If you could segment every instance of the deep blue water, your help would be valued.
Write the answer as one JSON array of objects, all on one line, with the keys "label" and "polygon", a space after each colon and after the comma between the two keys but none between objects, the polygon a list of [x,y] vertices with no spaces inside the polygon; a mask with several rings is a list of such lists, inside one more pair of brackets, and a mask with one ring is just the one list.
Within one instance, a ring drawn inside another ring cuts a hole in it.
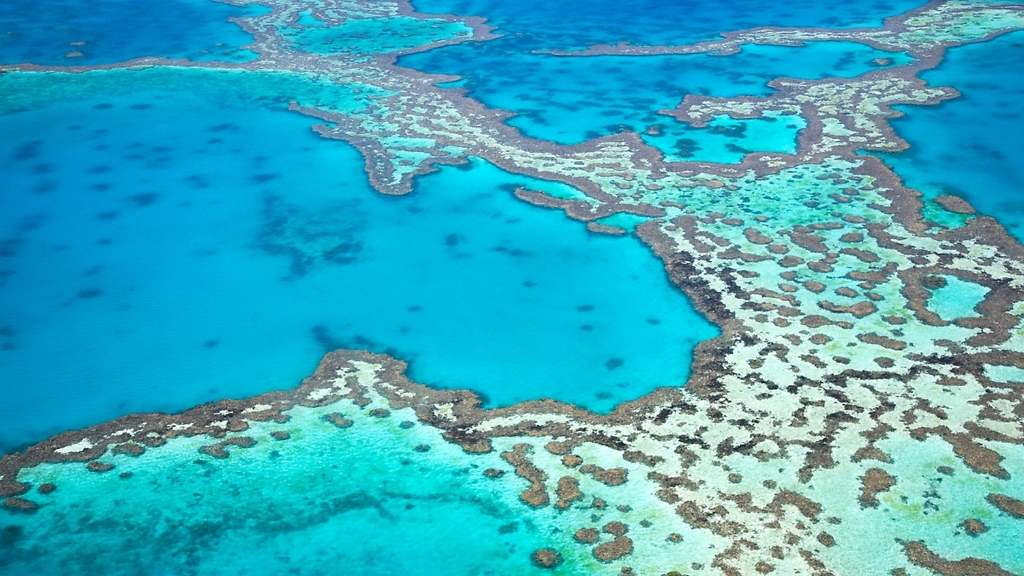
[{"label": "deep blue water", "polygon": [[200,60],[213,59],[235,61],[252,59],[253,53],[239,49],[253,39],[227,18],[246,15],[252,11],[209,0],[161,0],[157,2],[126,0],[46,0],[41,2],[28,0],[6,0],[0,3],[0,63],[22,63],[74,65],[106,64],[144,56],[159,56]]},{"label": "deep blue water", "polygon": [[487,42],[451,46],[400,58],[400,64],[428,72],[458,75],[464,78],[457,86],[491,107],[514,111],[517,115],[507,121],[527,135],[569,145],[627,129],[643,134],[647,141],[676,160],[739,161],[745,151],[793,151],[797,132],[804,125],[801,119],[780,120],[766,129],[764,120],[729,122],[733,129],[697,130],[657,112],[675,107],[686,94],[702,94],[723,97],[769,94],[768,81],[781,76],[814,79],[830,76],[851,77],[876,68],[875,58],[889,58],[895,63],[908,61],[905,55],[875,50],[858,44],[836,42],[813,43],[804,47],[746,46],[741,53],[726,57],[703,54],[635,57],[556,57],[529,53],[518,36]]},{"label": "deep blue water", "polygon": [[211,399],[244,396],[295,385],[329,348],[352,347],[392,352],[412,361],[412,376],[428,384],[479,389],[493,406],[548,396],[604,411],[659,386],[685,383],[692,346],[716,333],[669,283],[658,261],[636,238],[595,235],[561,213],[524,204],[510,193],[515,184],[544,187],[545,183],[514,177],[481,162],[422,178],[411,196],[387,198],[368,188],[359,154],[346,144],[318,139],[301,116],[265,108],[224,90],[164,92],[140,82],[137,90],[86,96],[0,117],[0,169],[8,183],[0,196],[0,373],[5,384],[0,441],[7,446],[134,411],[180,409]]},{"label": "deep blue water", "polygon": [[922,75],[931,85],[952,86],[961,91],[962,96],[934,107],[901,107],[907,116],[893,121],[895,130],[911,144],[909,151],[882,156],[910,186],[921,191],[927,200],[943,194],[954,194],[965,198],[981,212],[996,217],[1017,239],[1024,239],[1024,126],[1020,103],[1024,98],[1024,74],[1020,74],[1020,64],[1024,59],[1024,33],[1018,32],[988,42],[951,49],[940,67]]},{"label": "deep blue water", "polygon": [[656,0],[519,0],[514,2],[499,0],[414,0],[413,5],[420,11],[484,16],[500,33],[513,36],[526,48],[580,48],[595,44],[625,41],[640,44],[669,44],[688,43],[717,37],[720,33],[758,26],[850,27],[879,25],[884,17],[898,14],[922,5],[922,0],[879,0],[864,2],[823,2],[812,0],[688,0],[684,2]]},{"label": "deep blue water", "polygon": [[472,29],[463,22],[456,20],[450,21],[438,19],[415,18],[408,16],[349,20],[341,24],[328,25],[309,12],[303,12],[295,27],[283,30],[297,50],[327,54],[348,53],[365,54],[395,52],[446,40],[472,37]]},{"label": "deep blue water", "polygon": [[584,2],[580,0],[507,2],[488,0],[415,0],[414,7],[427,12],[484,15],[503,37],[498,40],[452,46],[403,57],[400,63],[423,71],[458,75],[466,79],[456,85],[488,105],[517,113],[507,122],[529,136],[569,145],[624,130],[636,131],[671,160],[737,162],[750,151],[792,152],[802,121],[784,118],[767,127],[763,121],[734,121],[718,130],[696,130],[656,112],[676,106],[687,93],[721,96],[768,94],[767,81],[780,76],[807,78],[856,75],[871,69],[875,58],[884,57],[904,62],[904,57],[847,43],[819,43],[800,48],[747,46],[742,54],[726,57],[703,55],[644,57],[555,58],[532,53],[538,49],[579,48],[595,44],[625,41],[641,44],[687,43],[716,37],[722,32],[765,25],[841,27],[878,25],[884,16],[900,13],[920,5],[919,0],[903,0],[833,4],[804,0],[719,2],[704,0],[683,3],[642,0]]}]

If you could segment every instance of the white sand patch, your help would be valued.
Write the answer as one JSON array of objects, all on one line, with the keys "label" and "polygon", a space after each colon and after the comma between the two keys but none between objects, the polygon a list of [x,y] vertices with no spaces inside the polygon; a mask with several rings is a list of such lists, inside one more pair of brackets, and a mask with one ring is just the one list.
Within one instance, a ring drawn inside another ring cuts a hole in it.
[{"label": "white sand patch", "polygon": [[55,450],[56,453],[61,454],[72,454],[84,452],[94,447],[94,445],[88,438],[84,438],[75,443]]}]

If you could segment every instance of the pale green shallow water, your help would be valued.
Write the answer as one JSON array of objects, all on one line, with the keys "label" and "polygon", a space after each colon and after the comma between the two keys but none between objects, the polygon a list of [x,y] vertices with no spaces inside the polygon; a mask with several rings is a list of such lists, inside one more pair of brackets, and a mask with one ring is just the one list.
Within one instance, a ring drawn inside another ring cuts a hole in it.
[{"label": "pale green shallow water", "polygon": [[481,43],[466,43],[401,57],[398,64],[426,72],[462,76],[462,81],[442,86],[460,89],[488,106],[515,113],[506,121],[527,136],[564,144],[573,144],[630,129],[672,161],[739,162],[747,152],[794,152],[798,133],[805,125],[803,118],[783,115],[756,119],[733,120],[723,117],[714,119],[708,127],[697,129],[659,112],[675,108],[686,94],[722,97],[767,95],[772,92],[768,82],[781,76],[804,79],[857,76],[882,67],[877,59],[888,59],[888,67],[910,62],[906,54],[887,52],[848,42],[815,42],[799,47],[744,45],[739,53],[727,56],[705,54],[642,56],[555,57],[532,52],[518,35]]},{"label": "pale green shallow water", "polygon": [[[196,450],[203,440],[185,440],[140,458],[112,457],[117,470],[99,476],[79,466],[48,466],[24,475],[37,482],[54,480],[60,488],[32,518],[2,517],[0,571],[6,574],[90,574],[189,573],[220,574],[347,573],[374,574],[419,573],[423,566],[447,567],[438,573],[502,574],[531,572],[529,553],[548,539],[539,527],[523,518],[514,499],[514,481],[483,479],[479,463],[468,464],[460,449],[440,439],[437,433],[419,426],[409,431],[398,428],[399,418],[378,419],[359,418],[353,427],[342,432],[310,410],[298,409],[285,429],[293,434],[291,441],[275,442],[263,432],[249,433],[261,443],[222,461],[201,455]],[[426,453],[412,450],[419,443],[431,447]]]},{"label": "pale green shallow water", "polygon": [[[178,439],[138,456],[104,456],[116,468],[101,474],[87,471],[84,465],[45,465],[25,471],[20,478],[34,486],[50,481],[59,487],[50,496],[31,495],[42,507],[29,517],[0,510],[0,574],[283,574],[552,574],[577,575],[618,572],[570,540],[575,527],[619,519],[629,522],[636,548],[635,566],[668,566],[708,560],[712,540],[685,525],[671,526],[685,537],[688,544],[666,547],[664,539],[675,512],[636,482],[637,491],[609,495],[605,486],[584,477],[580,487],[589,497],[564,511],[548,507],[532,510],[517,500],[526,485],[498,455],[511,444],[497,441],[494,453],[471,456],[441,438],[437,430],[418,424],[411,409],[395,411],[384,417],[373,417],[354,405],[345,401],[320,408],[293,408],[288,424],[255,424],[244,433],[258,442],[251,449],[229,448],[229,459],[215,459],[197,452],[210,438]],[[534,549],[550,547],[563,554],[563,563],[554,571],[537,569],[529,558]],[[602,447],[584,446],[577,450],[585,459],[636,468]],[[352,427],[341,429],[323,419],[324,414],[339,412],[354,420]],[[552,471],[559,464],[538,445],[534,447],[535,462]],[[610,506],[602,511],[589,506],[591,496],[609,497]],[[482,471],[492,467],[505,473],[497,479],[486,478]],[[270,431],[289,431],[289,440],[272,440]],[[627,514],[611,508],[617,502],[633,507]]]},{"label": "pale green shallow water", "polygon": [[986,287],[975,283],[966,281],[954,276],[942,276],[946,283],[940,288],[933,290],[927,304],[930,309],[938,314],[943,320],[950,321],[970,316],[979,316],[975,308],[990,290]]}]

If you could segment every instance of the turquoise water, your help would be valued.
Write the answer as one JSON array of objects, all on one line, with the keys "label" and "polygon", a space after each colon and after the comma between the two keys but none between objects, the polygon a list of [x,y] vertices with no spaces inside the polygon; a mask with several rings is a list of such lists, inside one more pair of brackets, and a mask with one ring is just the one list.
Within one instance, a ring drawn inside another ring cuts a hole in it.
[{"label": "turquoise water", "polygon": [[662,151],[667,161],[684,161],[695,160],[720,163],[739,163],[747,153],[755,151],[766,152],[793,153],[797,151],[797,140],[799,133],[806,125],[806,121],[800,116],[781,115],[776,117],[737,120],[724,116],[715,118],[704,128],[696,128],[668,117],[654,123],[655,133],[645,132],[640,135],[646,142]]},{"label": "turquoise water", "polygon": [[156,2],[117,0],[93,0],[87,3],[76,0],[47,0],[43,2],[24,0],[6,0],[0,4],[0,63],[21,63],[79,65],[105,64],[145,56],[158,56],[204,60],[244,61],[253,59],[254,54],[241,48],[252,41],[252,37],[227,19],[255,13],[257,9],[245,9],[209,0],[163,0]]},{"label": "turquoise water", "polygon": [[[527,205],[512,196],[514,185],[546,186],[478,162],[422,178],[411,196],[385,197],[368,188],[359,154],[345,144],[317,138],[303,117],[264,106],[274,100],[260,91],[261,81],[280,89],[281,78],[255,79],[231,93],[232,83],[200,78],[206,89],[189,93],[163,90],[178,71],[110,73],[95,79],[77,74],[61,92],[73,99],[0,116],[0,168],[9,183],[0,197],[0,372],[8,386],[0,417],[5,422],[0,441],[7,448],[45,435],[140,410],[175,410],[213,399],[244,396],[295,385],[327,350],[345,346],[389,352],[411,361],[411,376],[427,384],[481,390],[491,406],[550,396],[601,411],[660,386],[684,383],[693,344],[717,333],[668,282],[659,262],[636,238],[592,234],[560,212]],[[59,78],[10,75],[3,82],[42,95],[38,83],[61,89]],[[347,89],[325,94],[313,87],[310,98],[336,96],[335,106],[356,110],[360,98]],[[106,95],[89,94],[89,81]]]},{"label": "turquoise water", "polygon": [[472,29],[463,22],[406,17],[371,18],[352,20],[328,26],[305,13],[308,17],[296,22],[303,27],[289,34],[296,48],[303,51],[328,54],[341,53],[368,54],[395,52],[442,41],[468,38],[472,36]]},{"label": "turquoise water", "polygon": [[975,283],[962,280],[956,276],[941,276],[946,281],[943,286],[933,290],[927,302],[927,306],[944,320],[953,321],[962,318],[979,315],[974,308],[981,303],[991,289]]},{"label": "turquoise water", "polygon": [[869,2],[820,2],[812,0],[736,0],[728,2],[713,0],[692,0],[682,3],[659,0],[523,0],[512,2],[497,0],[414,0],[413,5],[421,11],[484,16],[500,33],[514,36],[525,45],[536,48],[579,48],[595,44],[627,41],[639,44],[664,44],[687,43],[716,37],[723,32],[758,26],[854,27],[879,25],[885,16],[901,13],[924,4],[921,0],[876,0]]},{"label": "turquoise water", "polygon": [[53,482],[59,487],[51,498],[41,497],[42,508],[29,518],[0,510],[0,574],[369,574],[466,574],[527,574],[535,571],[530,562],[531,551],[549,544],[549,532],[531,521],[515,500],[519,481],[511,474],[496,480],[484,478],[481,465],[501,465],[496,454],[476,463],[430,428],[400,429],[400,418],[416,418],[410,411],[383,419],[358,418],[352,427],[341,431],[309,410],[296,410],[289,425],[273,427],[293,434],[289,441],[273,441],[261,427],[249,433],[260,443],[246,450],[234,449],[229,460],[212,459],[197,452],[203,440],[186,440],[143,458],[112,457],[117,471],[99,475],[78,466],[45,466],[23,476],[34,483]]},{"label": "turquoise water", "polygon": [[[282,111],[289,100],[357,114],[380,91],[331,85],[301,75],[169,69],[58,76],[0,75],[0,381],[5,382],[0,453],[53,432],[140,410],[174,410],[212,399],[255,394],[292,385],[328,350],[345,346],[387,352],[410,361],[412,378],[432,385],[478,389],[492,406],[549,396],[601,411],[660,386],[684,383],[694,344],[717,333],[666,280],[661,264],[633,237],[589,234],[582,224],[513,198],[518,184],[570,198],[572,189],[508,174],[480,160],[418,179],[412,195],[378,196],[366,183],[362,158],[347,144],[314,137],[309,119]],[[723,568],[711,558],[728,544],[703,522],[744,516],[717,513],[714,493],[693,503],[656,489],[688,480],[658,477],[676,465],[624,462],[620,450],[584,443],[573,451],[587,463],[628,468],[628,483],[616,489],[582,477],[584,499],[566,509],[525,507],[517,495],[526,485],[498,455],[513,442],[531,442],[534,462],[549,473],[546,487],[586,472],[540,447],[548,438],[497,439],[490,454],[466,454],[406,409],[376,412],[384,403],[370,393],[373,403],[362,411],[346,400],[325,408],[293,408],[286,422],[255,423],[243,433],[255,446],[231,449],[226,461],[199,452],[210,437],[179,438],[139,456],[106,454],[112,472],[88,473],[82,463],[42,465],[20,473],[40,509],[29,515],[0,507],[0,574],[534,574],[529,552],[548,545],[563,553],[565,564],[547,574],[619,574],[619,564],[599,564],[588,548],[571,541],[574,528],[620,519],[628,524],[636,551],[625,560],[640,574],[686,573]],[[797,468],[818,459],[794,437],[786,453],[763,455],[741,430],[692,465],[701,483],[749,484],[752,501],[736,495],[743,485],[723,490],[727,506],[809,517],[802,544],[835,567],[871,574],[889,572],[898,535],[926,541],[945,557],[983,555],[1020,573],[1019,522],[983,501],[987,492],[1021,493],[1022,450],[1000,448],[1010,480],[978,479],[940,439],[880,438],[877,447],[895,458],[871,464],[840,458],[797,485]],[[636,129],[671,158],[737,162],[747,150],[790,150],[804,121],[793,117],[739,121],[720,118],[699,131],[654,115],[662,100],[690,91],[764,90],[763,81],[776,74],[847,75],[870,69],[871,54],[831,44],[779,54],[752,48],[735,60],[674,59],[697,71],[645,68],[658,59],[627,59],[617,72],[602,58],[545,78],[561,59],[544,59],[536,78],[518,69],[526,89],[554,89],[533,101],[548,117],[520,115],[521,129],[550,140],[571,142],[622,129]],[[558,40],[572,44],[593,33],[648,40],[629,20],[681,37],[759,23],[846,25],[897,7],[894,3],[844,5],[744,2],[724,6],[602,2],[585,6],[608,23],[594,31],[572,17],[576,3],[537,5],[536,16],[577,33]],[[212,12],[181,13],[155,28],[111,28],[129,40],[123,47],[96,40],[94,57],[146,49],[197,57],[249,58],[227,31],[209,48],[202,22],[223,6],[202,2]],[[303,46],[320,51],[396,51],[445,36],[399,24],[383,33],[375,25],[306,37]],[[927,303],[946,320],[971,316],[988,289],[950,276]],[[885,467],[899,480],[874,509],[856,504],[864,465]],[[697,442],[749,424],[685,402],[672,407],[708,424],[696,428]],[[694,437],[653,433],[694,428],[673,419],[632,442],[643,454],[664,454]],[[810,170],[755,199],[781,215],[779,194],[821,187]],[[1024,370],[988,365],[992,379],[1024,384]],[[648,218],[618,214],[600,220],[629,232]],[[739,399],[726,416],[758,402],[770,413],[774,399],[759,395]],[[967,537],[957,522],[982,518],[991,531]],[[181,25],[196,26],[195,40],[167,46]],[[354,421],[342,430],[322,417],[335,409]],[[723,207],[747,202],[722,190]],[[951,396],[943,406],[974,416]],[[678,529],[680,546],[669,546],[665,532]],[[954,474],[938,476],[938,465],[955,465]],[[576,94],[562,89],[571,82],[586,83]],[[551,39],[541,26],[533,45]],[[624,6],[636,19],[614,17]],[[471,91],[482,76],[467,75]]]},{"label": "turquoise water", "polygon": [[1024,385],[1024,370],[1015,366],[997,365],[987,365],[985,371],[987,376],[992,379],[1001,382],[1020,384]]},{"label": "turquoise water", "polygon": [[944,194],[953,194],[964,197],[980,212],[996,217],[1017,239],[1024,239],[1024,150],[1020,145],[1024,135],[1024,115],[1020,111],[1020,103],[1024,96],[1024,74],[1016,73],[1024,56],[1024,33],[1018,32],[988,42],[951,49],[940,67],[922,75],[931,85],[953,86],[961,91],[962,97],[934,107],[902,107],[907,116],[893,121],[893,126],[912,146],[907,152],[882,156],[909,185],[931,198]]},{"label": "turquoise water", "polygon": [[780,75],[814,80],[828,76],[851,77],[878,67],[872,60],[882,57],[905,63],[905,56],[842,42],[813,43],[803,47],[745,46],[742,53],[726,57],[703,54],[635,57],[621,56],[575,58],[528,54],[518,37],[487,42],[453,46],[402,57],[399,64],[429,72],[462,75],[466,81],[456,86],[487,105],[517,113],[507,122],[529,136],[570,145],[627,129],[645,134],[644,139],[675,160],[739,161],[745,151],[792,151],[803,120],[795,119],[730,121],[711,129],[696,130],[658,112],[675,107],[687,93],[718,96],[763,95],[772,92],[767,83]]},{"label": "turquoise water", "polygon": [[[124,99],[137,98],[131,105],[134,112],[144,112],[153,106],[146,98],[162,99],[185,83],[193,95],[215,103],[221,98],[228,98],[222,105],[227,108],[249,105],[284,110],[293,101],[304,106],[311,106],[341,113],[356,113],[365,109],[372,98],[384,95],[382,90],[358,84],[339,84],[301,73],[173,67],[163,67],[105,70],[59,76],[46,72],[8,74],[0,78],[0,114],[37,111],[57,103],[70,103],[105,96]],[[101,111],[112,107],[111,103],[100,100],[92,108]]]}]

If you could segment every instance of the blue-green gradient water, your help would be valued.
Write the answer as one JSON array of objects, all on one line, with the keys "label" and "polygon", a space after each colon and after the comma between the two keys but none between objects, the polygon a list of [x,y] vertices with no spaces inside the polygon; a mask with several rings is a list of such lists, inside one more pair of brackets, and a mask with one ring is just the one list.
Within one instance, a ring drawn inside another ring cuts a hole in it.
[{"label": "blue-green gradient water", "polygon": [[496,2],[492,0],[416,0],[415,8],[428,12],[484,16],[502,37],[493,41],[452,46],[400,58],[400,64],[428,72],[460,75],[465,80],[454,85],[490,106],[516,113],[508,122],[529,136],[570,145],[625,130],[635,131],[672,161],[690,160],[735,163],[749,152],[793,152],[803,119],[786,117],[775,120],[720,120],[709,129],[696,129],[657,112],[675,107],[687,93],[720,96],[769,94],[768,81],[777,77],[819,78],[827,76],[854,76],[876,67],[875,58],[886,58],[894,64],[907,61],[904,56],[846,43],[816,43],[800,48],[746,46],[740,55],[721,57],[703,54],[683,56],[556,58],[535,52],[553,49],[578,49],[596,44],[626,42],[651,45],[689,43],[718,37],[723,32],[758,26],[854,27],[879,25],[884,16],[901,13],[922,4],[917,0],[833,3],[809,2],[805,0],[718,2],[702,0],[684,4],[647,0],[581,2],[577,0],[559,1]]},{"label": "blue-green gradient water", "polygon": [[883,156],[908,185],[922,192],[927,200],[943,194],[952,194],[964,197],[979,211],[997,218],[1017,239],[1024,239],[1024,147],[1024,116],[1020,112],[1020,103],[1024,96],[1024,74],[1017,73],[1024,58],[1024,33],[1017,32],[987,42],[951,49],[940,67],[921,76],[932,85],[957,87],[962,96],[934,107],[901,107],[907,116],[892,121],[897,133],[910,143],[911,148],[905,152]]},{"label": "blue-green gradient water", "polygon": [[340,430],[307,410],[292,412],[291,440],[274,442],[260,426],[248,432],[260,442],[253,448],[237,451],[227,460],[212,459],[197,452],[202,440],[184,440],[141,458],[112,457],[117,471],[99,475],[78,466],[46,466],[29,471],[23,478],[34,483],[53,482],[59,487],[52,497],[39,497],[41,508],[29,517],[0,509],[0,573],[11,576],[53,574],[71,575],[206,574],[214,575],[347,574],[383,576],[395,574],[542,574],[530,564],[531,551],[551,543],[551,527],[537,524],[516,500],[520,484],[513,474],[494,480],[483,477],[482,466],[501,465],[497,454],[473,461],[426,426],[404,431],[398,425],[401,418],[416,418],[410,411],[384,419],[359,418],[350,429]]},{"label": "blue-green gradient water", "polygon": [[[0,197],[0,371],[7,386],[0,412],[4,447],[39,439],[46,434],[142,410],[175,410],[213,399],[244,396],[292,386],[310,372],[323,352],[343,346],[390,352],[411,362],[411,376],[427,384],[480,390],[492,406],[548,396],[602,411],[657,387],[684,384],[693,345],[717,333],[669,283],[659,261],[636,238],[595,235],[557,211],[526,205],[511,194],[517,184],[545,188],[545,183],[514,177],[480,161],[421,178],[411,196],[386,197],[369,188],[360,155],[346,144],[315,137],[309,120],[281,109],[289,96],[270,107],[285,80],[271,76],[239,87],[206,73],[181,70],[107,72],[18,83],[20,77],[6,76],[0,84],[19,89],[0,118],[0,168],[8,183]],[[19,112],[30,86],[53,101]],[[357,108],[359,97],[343,89],[333,93],[335,107]],[[176,76],[207,88],[191,92],[165,90]]]},{"label": "blue-green gradient water", "polygon": [[[379,196],[367,186],[361,159],[351,146],[314,137],[310,120],[282,110],[289,100],[355,113],[366,105],[367,91],[289,75],[169,69],[57,77],[0,75],[0,358],[0,453],[53,432],[140,410],[173,410],[216,399],[293,386],[330,348],[352,347],[391,352],[410,361],[414,380],[482,391],[491,405],[550,396],[602,411],[660,385],[682,384],[694,344],[717,333],[668,282],[659,263],[635,238],[594,235],[558,212],[523,204],[511,195],[517,184],[566,195],[566,188],[510,175],[479,161],[422,178],[408,197]],[[209,437],[178,439],[143,456],[105,455],[115,470],[100,475],[75,464],[43,465],[22,473],[41,509],[30,515],[0,509],[0,574],[532,574],[529,552],[544,545],[561,549],[566,563],[548,574],[596,574],[600,566],[587,548],[568,543],[575,526],[599,525],[624,513],[637,548],[629,563],[658,559],[683,572],[714,547],[642,482],[649,467],[634,465],[620,503],[528,509],[517,498],[526,484],[500,459],[501,439],[490,454],[468,455],[406,409],[378,418],[344,404],[355,424],[341,431],[315,409],[294,409],[288,422],[255,424],[246,432],[257,444],[220,461],[197,451]],[[671,158],[736,162],[746,150],[789,150],[803,122],[797,118],[738,122],[720,119],[699,131],[654,115],[687,93],[764,94],[764,81],[776,75],[851,75],[870,68],[873,51],[834,44],[779,51],[750,49],[733,60],[710,58],[628,60],[616,71],[612,59],[566,61],[527,55],[529,47],[577,47],[599,41],[692,41],[732,28],[763,24],[848,26],[871,24],[918,1],[823,3],[810,0],[671,3],[661,1],[521,2],[423,0],[421,4],[482,14],[523,41],[517,53],[466,52],[466,75],[475,94],[522,112],[512,123],[539,138],[569,143],[626,128],[636,130]],[[225,20],[240,10],[204,0],[16,2],[0,5],[0,40],[11,38],[11,18],[22,20],[14,42],[0,44],[0,61],[96,63],[153,54],[175,57],[245,59],[247,36]],[[899,481],[880,508],[853,506],[840,539],[867,533],[893,544],[889,528],[905,526],[953,558],[983,549],[1015,571],[1013,518],[985,508],[971,474],[935,439],[914,444],[919,461],[897,460]],[[945,319],[971,316],[982,291],[952,282],[928,301]],[[957,503],[957,517],[983,517],[992,531],[975,540],[928,513],[933,496]],[[310,49],[397,50],[409,39],[360,38],[352,43],[315,35]],[[528,90],[526,99],[488,75],[504,67]],[[678,521],[683,543],[670,549],[658,520]],[[631,467],[590,445],[587,461]],[[846,466],[820,471],[837,481],[859,482]],[[1023,458],[1005,458],[1013,481],[1024,478]],[[829,490],[829,509],[840,509],[850,491]],[[640,219],[617,214],[604,221],[631,229]],[[937,462],[958,467],[953,477],[935,480]],[[874,552],[842,543],[859,565]],[[584,477],[583,493],[600,496],[601,483]],[[462,65],[457,51],[424,55]],[[35,490],[43,481],[57,483],[52,495]],[[485,478],[484,467],[501,468],[501,478]],[[1022,374],[1003,370],[1000,377],[1017,382]],[[535,457],[556,460],[537,446]]]}]

